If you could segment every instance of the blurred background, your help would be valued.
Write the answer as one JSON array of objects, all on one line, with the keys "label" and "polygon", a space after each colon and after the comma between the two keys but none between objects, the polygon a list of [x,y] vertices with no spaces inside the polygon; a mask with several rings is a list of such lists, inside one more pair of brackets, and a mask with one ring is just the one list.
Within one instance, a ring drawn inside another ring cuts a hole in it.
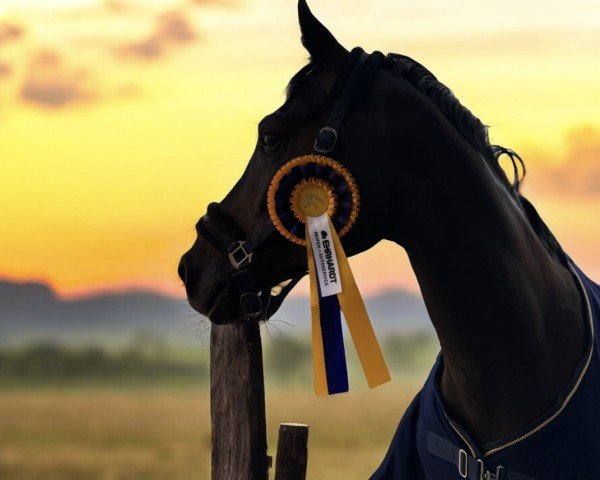
[{"label": "blurred background", "polygon": [[[254,147],[257,121],[282,103],[286,82],[307,60],[300,43],[294,0],[0,0],[0,477],[4,479],[209,479],[208,323],[186,305],[176,270],[179,257],[195,239],[194,225],[209,201],[221,199],[240,175]],[[529,173],[523,189],[572,257],[591,278],[600,279],[600,81],[600,4],[594,1],[346,0],[341,2],[311,1],[312,9],[345,46],[408,54],[423,63],[490,127],[491,141],[516,149],[526,161]],[[312,391],[307,284],[303,281],[264,330],[270,453],[274,454],[277,426],[282,420],[310,424],[309,479],[366,479],[381,461],[400,416],[423,381],[438,347],[403,249],[384,242],[351,262],[393,374],[393,382],[372,392],[367,389],[355,358],[351,357],[351,394],[316,399]]]}]

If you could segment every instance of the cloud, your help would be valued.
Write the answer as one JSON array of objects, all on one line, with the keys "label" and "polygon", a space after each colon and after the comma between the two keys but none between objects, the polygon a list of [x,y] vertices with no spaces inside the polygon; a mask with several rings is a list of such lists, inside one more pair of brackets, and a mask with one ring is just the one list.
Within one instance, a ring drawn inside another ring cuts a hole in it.
[{"label": "cloud", "polygon": [[23,100],[48,108],[56,108],[75,103],[90,101],[96,97],[92,88],[90,74],[86,69],[68,67],[60,56],[52,51],[44,51],[39,53],[32,59],[26,72],[20,93]]},{"label": "cloud", "polygon": [[8,63],[0,60],[0,80],[11,76],[13,72],[13,70],[12,66]]},{"label": "cloud", "polygon": [[583,126],[571,131],[567,136],[566,141],[567,147],[565,155],[554,165],[549,166],[532,176],[531,180],[535,185],[547,190],[551,190],[558,193],[584,195],[600,195],[600,129],[593,126]]},{"label": "cloud", "polygon": [[18,40],[24,36],[25,32],[24,28],[19,25],[0,21],[0,45],[14,41]]},{"label": "cloud", "polygon": [[162,57],[170,50],[177,45],[181,45],[191,43],[197,39],[198,35],[189,19],[181,11],[174,11],[163,14],[158,17],[155,30],[148,36],[139,41],[133,42],[125,45],[118,49],[118,53],[123,56],[130,56],[146,59],[152,59]]},{"label": "cloud", "polygon": [[104,0],[103,5],[108,11],[115,13],[121,13],[129,11],[133,8],[129,3],[121,0]]}]

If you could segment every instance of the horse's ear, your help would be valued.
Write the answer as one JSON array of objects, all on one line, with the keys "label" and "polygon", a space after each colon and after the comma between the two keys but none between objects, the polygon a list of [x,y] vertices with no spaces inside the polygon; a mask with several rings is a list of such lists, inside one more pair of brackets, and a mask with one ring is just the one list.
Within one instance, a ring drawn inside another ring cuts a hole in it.
[{"label": "horse's ear", "polygon": [[302,36],[302,43],[310,54],[313,61],[325,64],[334,68],[342,65],[347,57],[348,52],[335,38],[331,33],[312,13],[308,6],[306,0],[299,0],[298,7],[299,20]]}]

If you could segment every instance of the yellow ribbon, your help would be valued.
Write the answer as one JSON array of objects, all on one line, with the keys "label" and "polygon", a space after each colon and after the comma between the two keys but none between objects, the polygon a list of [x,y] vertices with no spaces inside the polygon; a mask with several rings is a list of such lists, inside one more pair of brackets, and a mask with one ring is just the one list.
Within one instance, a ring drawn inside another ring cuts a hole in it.
[{"label": "yellow ribbon", "polygon": [[349,263],[334,227],[329,219],[330,227],[340,270],[340,276],[342,284],[342,292],[337,295],[343,313],[368,383],[371,389],[391,380],[386,364],[362,298],[355,281]]},{"label": "yellow ribbon", "polygon": [[[361,295],[358,289],[347,258],[335,229],[329,218],[330,228],[340,271],[340,277],[342,284],[342,292],[337,295],[343,313],[369,386],[373,388],[389,381],[391,378]],[[320,312],[316,274],[310,238],[307,225],[306,230],[308,264],[310,285],[314,383],[316,395],[329,395],[328,390],[322,337],[320,321]]]}]

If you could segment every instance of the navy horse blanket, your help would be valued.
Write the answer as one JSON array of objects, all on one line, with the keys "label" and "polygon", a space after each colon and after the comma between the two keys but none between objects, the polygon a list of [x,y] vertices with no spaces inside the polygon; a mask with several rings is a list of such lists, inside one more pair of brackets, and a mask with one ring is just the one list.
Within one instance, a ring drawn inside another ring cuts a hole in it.
[{"label": "navy horse blanket", "polygon": [[469,436],[446,412],[440,392],[439,382],[443,366],[443,358],[440,354],[426,382],[404,414],[383,462],[370,480],[521,480],[600,480],[600,345],[596,333],[599,329],[600,313],[600,286],[585,276],[577,266],[571,263],[571,269],[576,277],[586,305],[589,326],[588,347],[573,374],[571,381],[565,387],[552,408],[530,425],[509,437],[484,445],[476,445]]}]

